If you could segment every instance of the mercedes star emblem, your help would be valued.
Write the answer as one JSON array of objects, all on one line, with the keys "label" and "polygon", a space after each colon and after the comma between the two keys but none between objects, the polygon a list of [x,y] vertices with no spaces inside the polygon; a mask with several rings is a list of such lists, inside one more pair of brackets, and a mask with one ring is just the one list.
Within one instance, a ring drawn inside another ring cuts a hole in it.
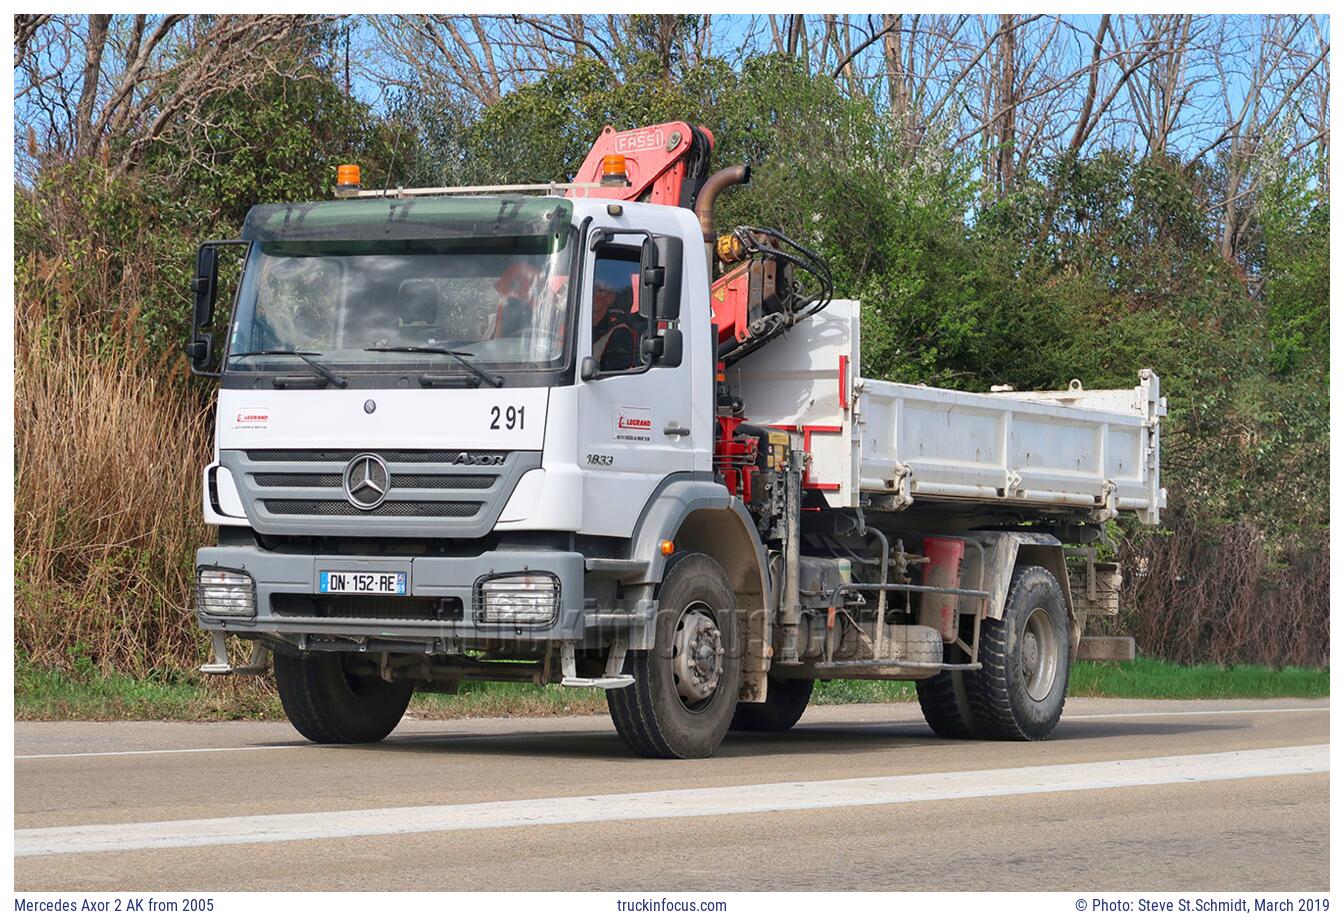
[{"label": "mercedes star emblem", "polygon": [[347,499],[354,507],[367,511],[375,509],[382,504],[390,487],[390,475],[382,458],[373,454],[361,454],[350,461],[345,470],[343,477],[344,491]]}]

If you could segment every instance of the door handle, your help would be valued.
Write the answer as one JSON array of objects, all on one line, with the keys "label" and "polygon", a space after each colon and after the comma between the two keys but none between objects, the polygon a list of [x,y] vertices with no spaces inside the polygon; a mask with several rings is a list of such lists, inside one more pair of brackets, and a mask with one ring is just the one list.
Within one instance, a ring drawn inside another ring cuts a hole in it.
[{"label": "door handle", "polygon": [[691,433],[690,428],[681,426],[676,422],[670,422],[664,429],[664,434],[670,436],[689,436]]}]

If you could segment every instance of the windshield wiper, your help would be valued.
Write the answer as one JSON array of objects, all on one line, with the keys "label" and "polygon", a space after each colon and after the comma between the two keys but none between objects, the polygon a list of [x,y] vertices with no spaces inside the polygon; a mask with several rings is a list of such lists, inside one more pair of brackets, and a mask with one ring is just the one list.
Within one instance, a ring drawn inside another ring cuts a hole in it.
[{"label": "windshield wiper", "polygon": [[335,374],[328,368],[309,357],[322,353],[291,350],[264,350],[258,351],[237,353],[231,354],[229,358],[247,358],[261,356],[283,356],[298,357],[312,367],[323,379],[339,388],[346,388],[348,384],[348,379]]},{"label": "windshield wiper", "polygon": [[431,346],[408,346],[379,346],[364,348],[365,351],[376,352],[442,354],[453,358],[475,375],[478,380],[487,383],[496,388],[502,388],[505,384],[504,379],[500,376],[488,374],[473,363],[467,360],[467,353]]}]

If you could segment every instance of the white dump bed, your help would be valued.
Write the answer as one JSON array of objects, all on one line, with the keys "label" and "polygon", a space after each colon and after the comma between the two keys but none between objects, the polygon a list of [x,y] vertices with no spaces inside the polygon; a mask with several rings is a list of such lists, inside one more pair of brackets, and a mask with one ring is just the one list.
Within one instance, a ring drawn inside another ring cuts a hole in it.
[{"label": "white dump bed", "polygon": [[1120,390],[1086,390],[1077,385],[1055,392],[970,393],[859,377],[859,304],[839,301],[728,370],[742,397],[751,423],[791,429],[812,457],[807,482],[824,493],[832,507],[860,506],[900,510],[922,501],[977,502],[1050,510],[1083,510],[1100,522],[1122,511],[1135,511],[1144,523],[1156,524],[1167,499],[1159,483],[1159,423],[1167,411],[1156,373],[1139,371],[1135,388]]}]

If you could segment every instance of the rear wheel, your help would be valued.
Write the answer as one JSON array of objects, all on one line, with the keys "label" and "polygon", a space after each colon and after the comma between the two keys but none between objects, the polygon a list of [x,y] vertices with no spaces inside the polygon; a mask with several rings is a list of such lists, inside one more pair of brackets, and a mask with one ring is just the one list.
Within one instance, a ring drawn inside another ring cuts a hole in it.
[{"label": "rear wheel", "polygon": [[1013,740],[1046,740],[1058,724],[1064,707],[1071,662],[1071,647],[1067,609],[1062,589],[1053,575],[1041,566],[1026,566],[1016,569],[1001,619],[982,621],[980,643],[981,671],[968,673],[968,695],[975,719],[987,736]]},{"label": "rear wheel", "polygon": [[364,673],[354,665],[354,655],[328,652],[298,657],[281,654],[273,656],[276,684],[283,707],[290,722],[306,738],[321,744],[348,743],[369,743],[381,740],[395,728],[404,714],[414,688],[411,681],[386,682],[375,673]]},{"label": "rear wheel", "polygon": [[926,722],[935,733],[943,737],[955,739],[969,739],[979,737],[980,733],[971,707],[966,684],[966,671],[943,671],[933,677],[915,682],[918,699]]},{"label": "rear wheel", "polygon": [[814,684],[813,679],[783,679],[767,676],[767,699],[761,703],[738,703],[731,725],[731,731],[784,732],[793,727],[801,717],[809,703]]},{"label": "rear wheel", "polygon": [[[915,692],[919,697],[919,708],[924,714],[924,720],[935,733],[945,738],[979,738],[983,735],[971,709],[970,691],[966,671],[941,671],[932,677],[915,681]],[[944,652],[943,660],[948,664],[965,664],[968,658],[959,645],[949,642],[943,644]]]},{"label": "rear wheel", "polygon": [[618,735],[631,751],[644,757],[693,758],[710,756],[718,747],[727,731],[737,703],[741,675],[741,657],[736,596],[727,578],[715,560],[700,553],[672,557],[659,592],[654,648],[631,654],[628,670],[636,679],[630,687],[607,691],[608,707]]}]

